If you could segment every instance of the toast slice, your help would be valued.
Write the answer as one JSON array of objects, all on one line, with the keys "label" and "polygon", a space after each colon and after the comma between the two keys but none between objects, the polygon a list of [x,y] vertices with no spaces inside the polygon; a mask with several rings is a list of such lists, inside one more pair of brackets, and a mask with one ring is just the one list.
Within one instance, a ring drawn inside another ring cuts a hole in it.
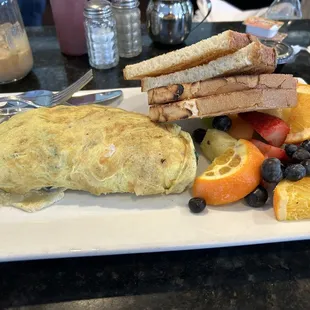
[{"label": "toast slice", "polygon": [[210,62],[210,61],[231,53],[250,44],[253,40],[257,40],[256,38],[250,35],[229,30],[220,34],[199,42],[190,46],[152,58],[136,64],[126,66],[123,72],[125,80],[139,80],[148,76],[156,76],[170,73],[186,69]]},{"label": "toast slice", "polygon": [[217,78],[198,82],[190,83],[169,85],[165,87],[156,88],[148,91],[148,101],[149,105],[159,104],[163,104],[195,98],[199,98],[217,94],[229,93],[230,92],[247,90],[255,88],[260,89],[296,89],[297,85],[297,80],[292,75],[280,74],[263,74],[259,75],[246,75]]},{"label": "toast slice", "polygon": [[211,117],[226,114],[233,114],[251,111],[257,111],[266,109],[281,108],[287,108],[295,106],[297,103],[297,93],[296,89],[253,89],[240,92],[234,92],[216,95],[213,95],[201,98],[185,100],[168,104],[160,105],[150,105],[149,116],[153,122],[162,122],[173,121],[182,119],[195,118]]},{"label": "toast slice", "polygon": [[212,61],[207,64],[185,70],[156,77],[147,77],[142,80],[142,91],[146,92],[150,89],[161,87],[173,84],[191,83],[217,77],[233,75],[248,74],[252,74],[273,73],[276,67],[277,57],[275,49],[266,46],[258,42],[252,42],[252,43],[230,55],[225,56]]}]

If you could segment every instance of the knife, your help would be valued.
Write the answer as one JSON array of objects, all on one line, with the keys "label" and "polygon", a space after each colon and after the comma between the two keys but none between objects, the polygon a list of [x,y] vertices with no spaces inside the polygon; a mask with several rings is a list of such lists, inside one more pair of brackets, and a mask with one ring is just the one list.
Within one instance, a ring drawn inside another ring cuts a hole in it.
[{"label": "knife", "polygon": [[7,117],[12,116],[19,113],[25,112],[31,110],[33,110],[33,108],[14,107],[8,107],[6,108],[0,108],[0,117]]},{"label": "knife", "polygon": [[108,105],[112,103],[115,103],[116,101],[120,103],[123,98],[123,92],[120,90],[113,90],[115,91],[110,91],[85,95],[71,97],[71,98],[67,100],[67,103],[71,105],[75,105],[77,106],[84,105],[92,103],[93,104],[101,104]]},{"label": "knife", "polygon": [[[67,100],[67,105],[72,105],[79,106],[83,105],[92,104],[113,105],[114,106],[120,104],[123,98],[123,92],[120,90],[116,90],[114,91],[110,91],[78,96],[72,97]],[[11,100],[7,102],[6,107],[0,108],[0,117],[6,117],[25,112],[34,109],[27,104],[22,102],[22,99],[18,100]]]},{"label": "knife", "polygon": [[[77,106],[89,104],[96,104],[113,105],[114,106],[120,104],[123,98],[123,92],[120,90],[114,90],[112,91],[108,91],[99,93],[95,93],[84,95],[80,95],[72,97],[66,101],[66,105],[73,105]],[[27,102],[22,99],[24,98],[12,99],[7,101],[3,101],[3,104],[1,104],[1,97],[0,100],[0,107],[5,108],[31,108]]]}]

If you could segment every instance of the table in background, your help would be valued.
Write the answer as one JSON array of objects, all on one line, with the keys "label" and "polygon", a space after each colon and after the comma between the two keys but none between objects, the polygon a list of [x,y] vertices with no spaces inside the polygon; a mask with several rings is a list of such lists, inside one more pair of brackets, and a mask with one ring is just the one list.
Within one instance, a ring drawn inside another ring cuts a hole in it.
[{"label": "table in background", "polygon": [[[72,83],[86,72],[89,68],[87,55],[79,57],[66,57],[60,53],[54,27],[36,27],[28,29],[28,33],[34,56],[34,69],[26,78],[18,82],[4,86],[0,86],[0,93],[5,92],[24,91],[32,89],[41,89],[60,90]],[[103,71],[94,70],[94,78],[92,82],[87,85],[85,89],[102,89],[140,86],[140,81],[124,81],[122,71],[127,64],[135,63],[169,51],[163,47],[159,47],[154,45],[146,33],[145,28],[143,28],[143,53],[137,57],[130,59],[120,59],[119,65],[115,68],[109,70]],[[205,23],[193,32],[186,41],[187,46],[191,44],[226,30],[230,29],[238,31],[244,31],[244,26],[240,23]],[[287,41],[294,45],[310,46],[310,20],[302,20],[300,21],[294,21],[290,28],[290,32]],[[293,63],[284,65],[281,72],[286,73],[291,73],[310,82],[310,56],[307,52],[303,51],[298,55]]]},{"label": "table in background", "polygon": [[[0,263],[0,309],[11,307],[25,309],[138,309],[236,309],[240,310],[257,309],[309,309],[310,299],[310,241],[193,251],[81,258],[5,263]],[[35,63],[33,72],[23,80],[16,83],[0,87],[0,92],[12,92],[40,89],[60,90],[76,80],[89,68],[87,56],[77,57],[66,57],[60,53],[53,27],[27,29],[34,55]],[[165,49],[154,46],[144,31],[143,38],[143,52],[139,57],[129,60],[121,59],[118,67],[107,71],[95,71],[94,80],[85,88],[90,89],[101,89],[140,86],[138,81],[123,81],[122,70],[126,64],[137,62],[167,51]],[[185,43],[190,44],[228,29],[243,30],[241,23],[213,23],[203,25],[190,36]],[[310,82],[310,55],[303,51],[297,57],[295,62],[282,67],[281,72],[293,74]],[[293,22],[287,42],[304,46],[310,45],[310,20]]]}]

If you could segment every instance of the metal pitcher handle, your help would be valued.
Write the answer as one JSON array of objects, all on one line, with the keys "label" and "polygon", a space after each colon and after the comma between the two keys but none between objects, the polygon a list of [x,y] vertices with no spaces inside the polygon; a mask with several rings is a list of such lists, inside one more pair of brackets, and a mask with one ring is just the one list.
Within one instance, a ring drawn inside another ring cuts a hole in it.
[{"label": "metal pitcher handle", "polygon": [[189,34],[190,34],[202,24],[207,18],[211,12],[212,8],[212,5],[211,0],[203,0],[203,2],[205,2],[207,9],[208,7],[208,11],[207,13],[201,22],[192,29]]}]

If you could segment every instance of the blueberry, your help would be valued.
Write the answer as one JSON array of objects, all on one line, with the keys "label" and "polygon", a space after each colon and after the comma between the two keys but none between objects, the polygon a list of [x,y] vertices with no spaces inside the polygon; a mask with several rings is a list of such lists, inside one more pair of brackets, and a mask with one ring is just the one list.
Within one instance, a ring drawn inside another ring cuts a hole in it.
[{"label": "blueberry", "polygon": [[303,165],[299,164],[292,164],[285,169],[284,175],[287,180],[293,181],[297,181],[301,179],[306,176],[306,169]]},{"label": "blueberry", "polygon": [[192,213],[198,213],[202,212],[205,208],[206,207],[206,203],[204,199],[196,197],[190,199],[188,205]]},{"label": "blueberry", "polygon": [[284,174],[284,170],[285,172],[286,166],[282,163],[281,163],[281,168],[283,176]]},{"label": "blueberry", "polygon": [[216,116],[218,117],[214,117],[212,124],[213,128],[223,131],[227,132],[231,127],[232,126],[232,122],[231,119],[227,116]]},{"label": "blueberry", "polygon": [[309,176],[310,176],[310,159],[308,159],[301,162],[301,164],[305,167],[306,171],[306,175]]},{"label": "blueberry", "polygon": [[283,175],[281,162],[279,159],[275,158],[271,158],[264,160],[264,161],[261,167],[261,173],[264,181],[268,182],[269,183],[276,183],[280,182],[283,178]]},{"label": "blueberry", "polygon": [[300,146],[292,156],[292,158],[298,161],[302,161],[308,159],[310,159],[310,153],[308,151],[301,147]]},{"label": "blueberry", "polygon": [[202,128],[197,128],[199,129],[194,130],[193,134],[193,138],[195,142],[200,144],[203,140],[206,133],[206,130]]},{"label": "blueberry", "polygon": [[296,152],[298,148],[299,147],[293,144],[286,144],[285,147],[285,151],[287,155],[287,156],[292,157],[295,152]]},{"label": "blueberry", "polygon": [[302,142],[300,146],[306,150],[306,151],[310,152],[310,140],[304,140],[306,141]]},{"label": "blueberry", "polygon": [[245,197],[245,200],[247,204],[251,207],[257,208],[263,206],[266,202],[268,198],[268,193],[266,189],[263,186],[259,185],[256,189]]}]

